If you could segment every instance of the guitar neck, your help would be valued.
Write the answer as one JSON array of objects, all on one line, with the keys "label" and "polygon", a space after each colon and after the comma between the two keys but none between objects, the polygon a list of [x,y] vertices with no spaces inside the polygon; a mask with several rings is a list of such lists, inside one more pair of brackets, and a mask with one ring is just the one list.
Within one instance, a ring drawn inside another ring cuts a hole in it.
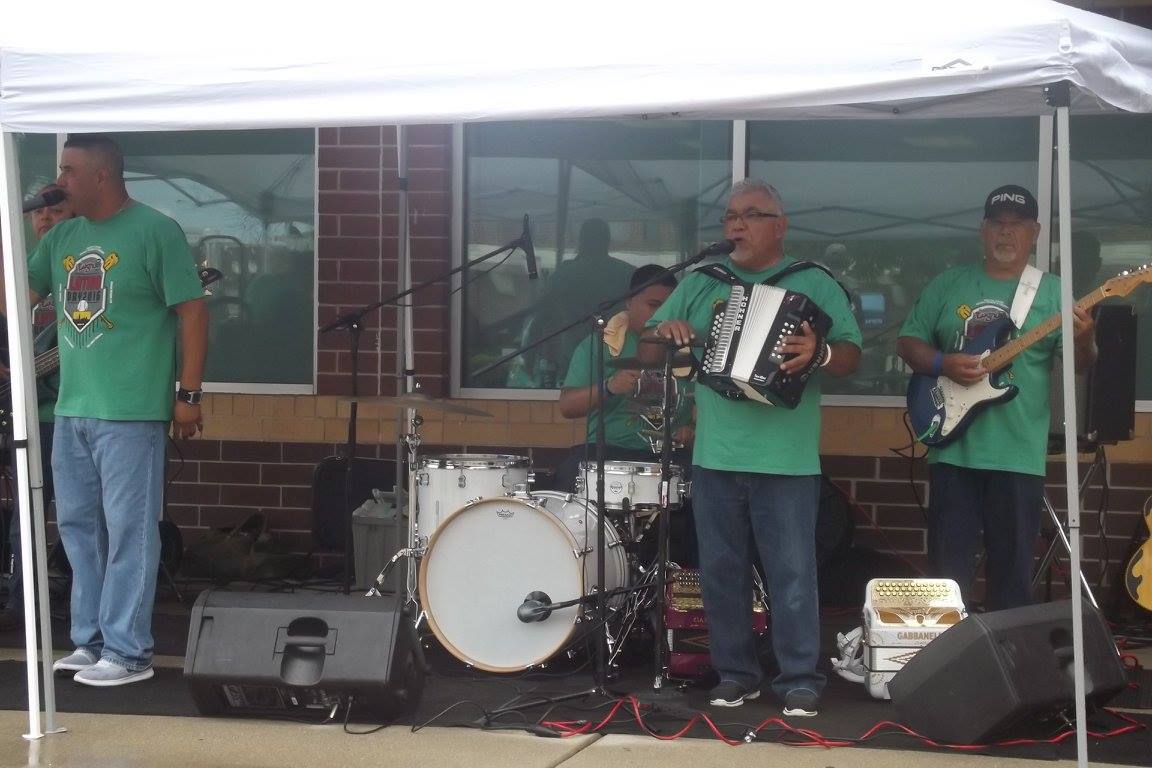
[{"label": "guitar neck", "polygon": [[[1058,313],[1051,316],[1027,332],[989,353],[984,359],[984,368],[989,371],[997,371],[1005,367],[1020,354],[1031,346],[1040,341],[1060,326],[1062,316]],[[1087,311],[1108,296],[1102,286],[1076,302],[1075,306]]]},{"label": "guitar neck", "polygon": [[[37,356],[34,361],[34,371],[37,378],[51,373],[59,368],[59,349],[55,347]],[[0,395],[6,396],[11,390],[11,382],[6,380],[0,388]]]}]

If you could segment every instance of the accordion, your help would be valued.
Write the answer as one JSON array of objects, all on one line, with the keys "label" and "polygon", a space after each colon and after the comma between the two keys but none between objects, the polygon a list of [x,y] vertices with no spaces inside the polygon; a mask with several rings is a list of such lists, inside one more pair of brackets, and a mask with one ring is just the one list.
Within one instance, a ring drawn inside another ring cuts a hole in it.
[{"label": "accordion", "polygon": [[699,380],[726,398],[737,400],[750,399],[766,404],[795,408],[800,401],[806,383],[819,364],[818,355],[801,371],[786,375],[779,365],[795,356],[782,354],[781,346],[785,337],[800,333],[801,324],[806,321],[816,334],[818,347],[822,345],[832,325],[832,319],[806,295],[770,285],[736,283],[731,285],[729,300],[716,306],[699,369]]}]

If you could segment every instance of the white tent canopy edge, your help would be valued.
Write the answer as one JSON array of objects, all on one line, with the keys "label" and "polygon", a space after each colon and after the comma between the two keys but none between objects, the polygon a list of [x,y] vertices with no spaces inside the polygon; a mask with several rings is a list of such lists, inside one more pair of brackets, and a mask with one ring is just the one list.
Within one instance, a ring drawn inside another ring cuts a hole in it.
[{"label": "white tent canopy edge", "polygon": [[[1152,32],[1044,0],[932,2],[826,3],[783,8],[771,5],[697,14],[687,24],[662,4],[590,2],[575,18],[550,19],[538,4],[508,3],[494,19],[482,7],[452,9],[452,22],[435,22],[436,36],[382,34],[371,24],[350,24],[334,13],[271,34],[263,9],[209,0],[182,24],[175,46],[146,31],[134,38],[117,12],[85,13],[81,39],[48,40],[31,8],[10,8],[18,18],[0,33],[0,125],[3,135],[3,241],[6,295],[19,320],[9,325],[21,522],[42,521],[41,479],[34,411],[27,294],[15,289],[26,281],[22,235],[12,132],[141,131],[646,116],[706,119],[997,116],[1052,114],[1042,96],[1045,86],[1062,81],[1072,86],[1068,106],[1057,107],[1057,183],[1062,241],[1071,235],[1067,112],[1152,111]],[[1073,595],[1079,765],[1087,765],[1080,592]],[[1079,570],[1079,511],[1074,444],[1066,449],[1072,569]],[[28,600],[29,738],[41,735],[32,621],[36,607]],[[421,9],[388,8],[389,26],[407,31],[431,28]],[[1071,312],[1064,317],[1064,391],[1072,391]],[[45,728],[55,730],[51,677],[45,673]],[[764,31],[764,40],[731,44],[733,27]],[[36,573],[42,624],[47,622],[45,574]],[[1071,253],[1061,248],[1062,274],[1071,275]],[[1065,421],[1074,424],[1074,398],[1065,398]],[[34,542],[43,564],[44,545],[42,524]],[[96,45],[102,41],[148,40],[149,44]],[[494,54],[485,49],[493,40],[506,43]],[[40,652],[50,658],[50,638]],[[198,48],[179,42],[205,40]]]}]

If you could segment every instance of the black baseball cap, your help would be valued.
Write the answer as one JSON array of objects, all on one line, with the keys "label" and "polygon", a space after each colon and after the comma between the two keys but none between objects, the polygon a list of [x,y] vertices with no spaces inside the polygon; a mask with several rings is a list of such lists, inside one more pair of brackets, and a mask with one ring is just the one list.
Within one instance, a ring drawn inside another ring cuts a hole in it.
[{"label": "black baseball cap", "polygon": [[1026,188],[1016,185],[1004,185],[992,191],[987,198],[984,207],[984,219],[988,219],[998,212],[1005,212],[1014,213],[1025,219],[1038,220],[1038,204],[1035,198]]}]

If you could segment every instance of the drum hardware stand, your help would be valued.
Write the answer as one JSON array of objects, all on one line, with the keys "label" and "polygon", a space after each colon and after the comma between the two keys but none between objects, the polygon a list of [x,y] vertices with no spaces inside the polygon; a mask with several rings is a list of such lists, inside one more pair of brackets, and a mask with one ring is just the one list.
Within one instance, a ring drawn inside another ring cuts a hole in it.
[{"label": "drum hardware stand", "polygon": [[[1037,588],[1042,578],[1046,577],[1047,589],[1051,587],[1051,568],[1057,559],[1058,547],[1062,545],[1064,552],[1070,555],[1070,543],[1063,524],[1044,492],[1040,500],[1053,526],[1053,532],[1049,546],[1034,574],[1032,581],[1033,591]],[[1079,496],[1083,500],[1085,492],[1101,465],[1101,457],[1102,447],[1098,447],[1096,459],[1089,467],[1079,485]],[[1100,609],[1093,592],[1082,570],[1077,574],[1085,595],[1093,607],[1099,612]]]},{"label": "drum hardware stand", "polygon": [[665,609],[665,605],[671,510],[670,506],[671,484],[673,480],[671,471],[672,431],[674,418],[676,385],[672,372],[674,355],[681,345],[661,339],[644,339],[643,343],[658,343],[664,346],[664,381],[663,416],[660,463],[661,475],[657,538],[657,557],[652,574],[654,584],[658,586],[654,594],[652,611],[654,667],[651,692],[636,695],[639,700],[646,703],[685,704],[687,699],[678,690],[666,688],[668,663],[668,654]]}]

